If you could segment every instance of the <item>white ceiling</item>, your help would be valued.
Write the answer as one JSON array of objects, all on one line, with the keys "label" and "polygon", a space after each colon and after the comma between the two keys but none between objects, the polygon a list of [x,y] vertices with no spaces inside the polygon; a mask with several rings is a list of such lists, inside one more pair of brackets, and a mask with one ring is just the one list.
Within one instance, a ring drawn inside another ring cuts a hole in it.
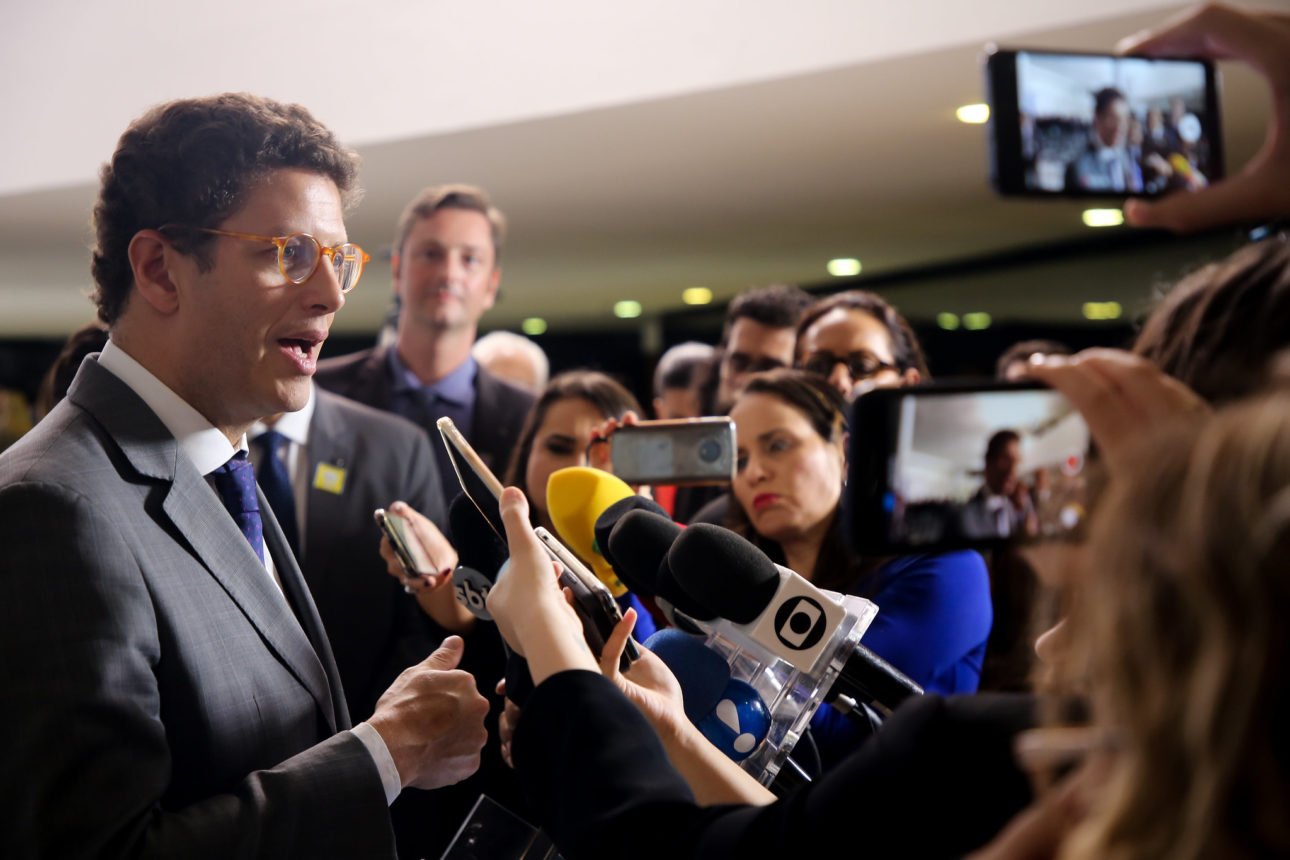
[{"label": "white ceiling", "polygon": [[[488,187],[511,220],[502,301],[486,323],[514,327],[524,316],[543,315],[552,329],[625,326],[609,310],[618,298],[641,300],[647,317],[681,307],[680,290],[702,284],[724,299],[749,284],[775,281],[821,282],[829,257],[859,256],[868,275],[1079,236],[1078,205],[997,200],[985,186],[984,131],[955,122],[953,107],[981,99],[980,50],[985,41],[1107,51],[1118,38],[1164,18],[1166,6],[1140,0],[912,2],[899,5],[873,0],[618,4],[577,0],[546,2],[315,2],[307,5],[231,0],[223,4],[24,2],[9,0],[0,37],[0,86],[9,126],[0,144],[0,336],[59,335],[87,319],[89,215],[97,171],[127,123],[154,102],[236,88],[301,102],[361,151],[366,199],[349,220],[350,237],[371,249],[385,248],[400,208],[424,184],[473,181]],[[1140,295],[1142,273],[1088,273],[1062,265],[1048,291],[987,277],[965,279],[960,288],[902,289],[897,301],[914,318],[942,310],[988,309],[999,318],[1078,319],[1080,301]],[[1268,113],[1266,92],[1247,72],[1224,69],[1229,165],[1239,164],[1256,146]],[[388,264],[376,262],[336,322],[341,330],[376,328],[388,299]]]}]

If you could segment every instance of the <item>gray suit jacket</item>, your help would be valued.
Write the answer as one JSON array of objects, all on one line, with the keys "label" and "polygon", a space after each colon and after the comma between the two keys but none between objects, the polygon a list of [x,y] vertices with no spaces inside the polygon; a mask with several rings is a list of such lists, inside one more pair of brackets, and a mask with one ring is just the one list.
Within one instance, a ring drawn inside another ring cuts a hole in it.
[{"label": "gray suit jacket", "polygon": [[[401,670],[427,657],[443,638],[433,632],[421,608],[388,573],[379,552],[380,533],[373,519],[374,510],[401,499],[446,531],[447,520],[436,463],[424,431],[410,422],[318,388],[309,431],[306,525],[300,564],[331,644],[352,718],[357,722],[370,716],[377,700]],[[338,492],[313,480],[320,465],[344,470],[345,480]]]},{"label": "gray suit jacket", "polygon": [[365,747],[349,732],[344,700],[320,622],[275,519],[265,514],[265,539],[299,623],[207,481],[192,466],[157,416],[127,386],[91,358],[84,363],[65,401],[0,458],[0,796],[0,857],[154,856],[177,857],[389,856],[393,842],[380,777]]}]

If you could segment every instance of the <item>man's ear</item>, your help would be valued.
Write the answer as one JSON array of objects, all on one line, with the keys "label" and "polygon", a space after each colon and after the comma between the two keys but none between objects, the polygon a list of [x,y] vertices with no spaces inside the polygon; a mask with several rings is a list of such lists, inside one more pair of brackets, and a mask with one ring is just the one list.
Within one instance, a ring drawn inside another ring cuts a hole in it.
[{"label": "man's ear", "polygon": [[484,307],[485,311],[490,310],[495,304],[499,291],[502,274],[502,270],[500,265],[495,265],[490,276],[488,300]]},{"label": "man's ear", "polygon": [[399,295],[399,285],[401,265],[401,256],[398,252],[391,254],[392,286],[392,290],[395,296]]},{"label": "man's ear", "polygon": [[161,315],[170,315],[177,311],[180,303],[178,291],[171,271],[178,262],[178,253],[157,230],[142,230],[135,234],[128,247],[128,255],[133,275],[135,289],[141,299]]}]

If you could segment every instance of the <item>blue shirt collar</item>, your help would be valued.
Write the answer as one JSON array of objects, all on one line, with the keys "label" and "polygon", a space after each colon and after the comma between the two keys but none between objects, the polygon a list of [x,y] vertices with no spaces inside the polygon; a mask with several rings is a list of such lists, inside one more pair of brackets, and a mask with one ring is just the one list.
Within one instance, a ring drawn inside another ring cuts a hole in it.
[{"label": "blue shirt collar", "polygon": [[466,361],[437,382],[429,385],[422,384],[420,380],[400,359],[395,348],[390,348],[388,352],[389,366],[396,391],[421,391],[440,399],[463,405],[473,401],[475,379],[477,374],[478,366],[473,356],[468,356]]}]

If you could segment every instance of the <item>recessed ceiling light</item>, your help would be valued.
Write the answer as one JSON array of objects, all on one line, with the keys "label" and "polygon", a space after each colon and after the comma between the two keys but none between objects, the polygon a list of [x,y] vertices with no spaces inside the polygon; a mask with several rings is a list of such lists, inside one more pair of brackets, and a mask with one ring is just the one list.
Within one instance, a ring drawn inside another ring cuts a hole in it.
[{"label": "recessed ceiling light", "polygon": [[1087,302],[1082,305],[1083,316],[1089,320],[1116,320],[1122,316],[1122,308],[1119,302],[1112,301]]},{"label": "recessed ceiling light", "polygon": [[710,303],[713,298],[713,294],[711,290],[705,287],[691,287],[684,290],[682,294],[682,301],[688,305],[704,305]]},{"label": "recessed ceiling light", "polygon": [[1083,223],[1088,227],[1095,228],[1121,226],[1124,222],[1123,212],[1118,209],[1087,209],[1082,214]]},{"label": "recessed ceiling light", "polygon": [[989,104],[981,103],[962,105],[956,109],[955,114],[956,118],[961,122],[968,124],[983,124],[988,121],[990,114]]},{"label": "recessed ceiling light", "polygon": [[937,313],[936,322],[941,329],[950,331],[957,330],[961,324],[957,314],[946,312]]},{"label": "recessed ceiling light", "polygon": [[983,312],[971,312],[963,315],[963,324],[966,329],[971,330],[982,330],[987,328],[991,325],[992,321],[990,314]]},{"label": "recessed ceiling light", "polygon": [[629,319],[639,317],[642,312],[642,306],[640,302],[632,300],[625,300],[614,303],[613,311],[615,316],[624,319]]},{"label": "recessed ceiling light", "polygon": [[531,317],[523,320],[521,324],[521,330],[526,334],[532,336],[540,335],[546,332],[547,328],[547,324],[544,319],[536,317]]},{"label": "recessed ceiling light", "polygon": [[849,277],[857,275],[862,271],[862,264],[858,259],[852,258],[838,258],[829,261],[827,265],[827,270],[830,275],[837,277]]}]

